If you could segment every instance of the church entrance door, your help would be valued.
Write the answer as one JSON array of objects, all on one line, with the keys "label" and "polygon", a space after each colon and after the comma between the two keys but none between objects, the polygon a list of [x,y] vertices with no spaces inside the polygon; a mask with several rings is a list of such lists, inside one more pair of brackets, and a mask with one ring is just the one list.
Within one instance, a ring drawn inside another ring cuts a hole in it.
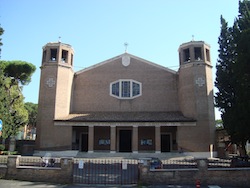
[{"label": "church entrance door", "polygon": [[161,152],[170,152],[171,148],[171,139],[169,138],[171,138],[170,134],[162,134],[161,137]]},{"label": "church entrance door", "polygon": [[119,133],[119,151],[122,152],[132,152],[132,130],[120,130]]},{"label": "church entrance door", "polygon": [[81,137],[81,151],[83,152],[87,152],[88,150],[88,134],[84,133],[83,133]]}]

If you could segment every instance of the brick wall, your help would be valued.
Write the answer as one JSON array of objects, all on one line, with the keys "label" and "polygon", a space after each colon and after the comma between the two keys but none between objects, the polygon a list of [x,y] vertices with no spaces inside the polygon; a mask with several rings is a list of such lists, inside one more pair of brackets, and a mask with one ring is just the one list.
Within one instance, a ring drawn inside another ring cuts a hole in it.
[{"label": "brick wall", "polygon": [[[250,168],[208,168],[208,161],[204,159],[200,160],[197,160],[197,164],[198,168],[186,169],[168,169],[150,170],[148,165],[139,165],[139,182],[142,184],[173,184],[171,185],[178,184],[195,185],[196,181],[199,180],[202,186],[209,185],[231,186],[240,187],[249,187],[250,177]],[[20,166],[19,163],[20,156],[8,156],[7,165],[0,165],[0,178],[9,179],[43,182],[57,183],[64,184],[71,184],[73,181],[73,158],[60,158],[61,168],[49,167],[34,167]]]},{"label": "brick wall", "polygon": [[179,184],[194,185],[198,179],[201,183],[201,185],[217,185],[226,186],[245,187],[249,187],[250,177],[250,168],[237,168],[225,169],[207,168],[207,160],[197,160],[198,168],[196,169],[177,169],[169,170],[171,169],[150,170],[148,166],[140,166],[140,182],[143,184]]},{"label": "brick wall", "polygon": [[2,175],[2,178],[9,179],[21,180],[32,181],[42,182],[59,183],[63,184],[72,183],[73,169],[73,160],[70,158],[61,158],[61,166],[60,168],[56,167],[35,167],[19,166],[19,160],[20,156],[8,156],[7,167],[3,168],[0,167],[0,175]]}]

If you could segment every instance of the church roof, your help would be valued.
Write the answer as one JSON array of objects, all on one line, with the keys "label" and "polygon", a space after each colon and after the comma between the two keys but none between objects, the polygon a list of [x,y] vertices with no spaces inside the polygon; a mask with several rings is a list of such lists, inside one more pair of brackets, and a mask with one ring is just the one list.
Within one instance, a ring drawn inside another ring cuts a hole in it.
[{"label": "church roof", "polygon": [[194,119],[185,117],[181,112],[85,112],[83,113],[69,114],[68,116],[56,119],[54,120],[56,121],[60,121],[79,122],[195,122],[195,120]]},{"label": "church roof", "polygon": [[76,73],[76,74],[80,74],[81,73],[95,68],[106,64],[114,61],[123,57],[124,56],[129,56],[129,57],[140,61],[150,65],[166,71],[170,72],[174,74],[177,74],[177,72],[173,70],[158,64],[152,62],[139,57],[128,53],[126,52],[122,54],[109,59],[96,64],[89,67],[83,69],[77,72]]}]

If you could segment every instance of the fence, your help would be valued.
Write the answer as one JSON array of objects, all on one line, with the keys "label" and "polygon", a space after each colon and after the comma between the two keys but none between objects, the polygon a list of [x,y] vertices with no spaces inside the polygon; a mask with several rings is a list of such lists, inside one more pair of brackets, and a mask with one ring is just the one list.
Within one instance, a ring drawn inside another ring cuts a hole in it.
[{"label": "fence", "polygon": [[142,184],[172,184],[170,185],[179,184],[194,185],[197,180],[203,185],[217,185],[226,186],[245,187],[249,187],[250,177],[250,167],[234,167],[232,164],[232,160],[222,159],[197,159],[188,161],[182,160],[169,160],[163,161],[163,165],[164,169],[150,169],[150,166],[144,165],[140,167],[139,179]]},{"label": "fence", "polygon": [[0,156],[0,163],[2,164],[0,167],[0,176],[1,178],[10,179],[22,180],[33,181],[45,182],[60,183],[72,183],[72,172],[73,174],[72,167],[72,160],[71,158],[67,158],[55,159],[55,165],[53,166],[49,166],[43,165],[43,161],[41,157],[31,157],[11,156]]},{"label": "fence", "polygon": [[232,157],[234,158],[225,159],[221,159],[217,158],[211,159],[208,160],[208,168],[223,168],[230,169],[239,168],[243,169],[246,168],[250,168],[250,161],[248,157]]},{"label": "fence", "polygon": [[24,166],[29,167],[27,166],[38,167],[56,167],[60,168],[61,163],[60,162],[60,158],[43,157],[35,157],[27,156],[23,156],[19,158],[19,162],[18,166]]},{"label": "fence", "polygon": [[208,167],[209,169],[214,168],[232,168],[231,161],[231,159],[209,159],[208,162]]},{"label": "fence", "polygon": [[73,181],[74,183],[87,184],[100,184],[104,185],[111,184],[118,184],[122,185],[127,184],[137,184],[138,180],[138,160],[132,160],[104,159],[82,159],[78,158],[80,159],[74,159]]},{"label": "fence", "polygon": [[197,166],[197,161],[194,159],[187,159],[173,160],[169,159],[171,160],[162,160],[163,168],[164,169],[195,169],[199,168]]},{"label": "fence", "polygon": [[[246,166],[235,167],[235,164],[242,165],[242,163],[235,163],[235,161],[231,159],[202,159],[166,160],[162,160],[163,169],[150,169],[150,165],[147,163],[138,164],[138,160],[110,159],[88,159],[78,158],[74,159],[70,158],[56,158],[54,166],[42,166],[43,162],[41,157],[2,156],[0,156],[0,178],[33,181],[60,183],[66,184],[70,183],[91,184],[102,184],[106,185],[111,184],[121,184],[119,185],[135,184],[139,181],[143,184],[193,184],[198,178],[202,184],[215,184],[219,185],[245,187],[249,186],[250,178],[250,167]],[[243,162],[248,164],[249,160]]]}]

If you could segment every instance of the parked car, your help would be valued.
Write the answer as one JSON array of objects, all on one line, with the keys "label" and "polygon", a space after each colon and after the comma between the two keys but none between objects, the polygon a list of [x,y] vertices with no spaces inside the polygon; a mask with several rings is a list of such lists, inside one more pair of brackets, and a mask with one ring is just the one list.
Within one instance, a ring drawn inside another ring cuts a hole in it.
[{"label": "parked car", "polygon": [[231,161],[231,167],[250,167],[250,160],[248,156],[243,157],[241,156],[234,156]]},{"label": "parked car", "polygon": [[141,164],[150,166],[150,169],[162,169],[163,167],[162,161],[158,158],[152,157],[147,157],[145,158],[139,158],[138,164]]},{"label": "parked car", "polygon": [[156,158],[151,158],[150,161],[150,169],[162,169],[163,167],[162,161],[160,159]]}]

